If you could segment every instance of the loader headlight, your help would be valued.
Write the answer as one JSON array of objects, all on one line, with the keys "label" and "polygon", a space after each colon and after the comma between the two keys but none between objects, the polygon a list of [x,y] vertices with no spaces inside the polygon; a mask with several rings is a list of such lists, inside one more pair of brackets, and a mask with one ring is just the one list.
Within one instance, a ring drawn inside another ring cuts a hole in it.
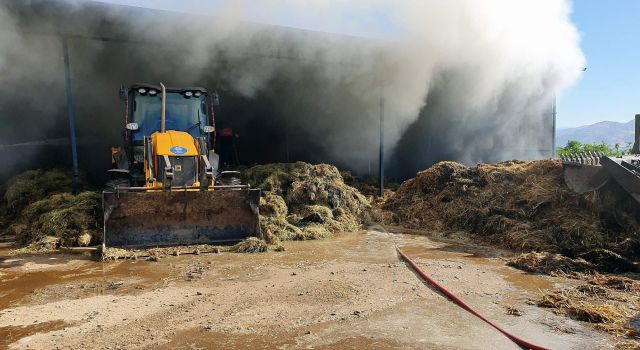
[{"label": "loader headlight", "polygon": [[156,90],[152,89],[150,89],[148,93],[151,96],[155,96],[158,92]]},{"label": "loader headlight", "polygon": [[206,133],[211,133],[215,131],[215,128],[213,126],[207,125],[203,127],[203,132]]},{"label": "loader headlight", "polygon": [[139,125],[136,123],[127,123],[126,125],[126,129],[128,130],[135,131],[139,129]]},{"label": "loader headlight", "polygon": [[187,91],[183,94],[187,97],[189,97],[193,96],[193,92],[191,91]]},{"label": "loader headlight", "polygon": [[140,94],[146,94],[147,90],[143,88],[139,88],[138,91]]},{"label": "loader headlight", "polygon": [[194,94],[195,97],[200,97],[202,94],[202,92],[198,91],[197,90]]}]

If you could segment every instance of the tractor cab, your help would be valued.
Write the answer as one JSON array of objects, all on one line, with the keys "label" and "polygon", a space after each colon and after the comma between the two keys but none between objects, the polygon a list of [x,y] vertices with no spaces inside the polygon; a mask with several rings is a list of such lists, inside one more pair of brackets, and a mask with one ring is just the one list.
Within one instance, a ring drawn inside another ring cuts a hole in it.
[{"label": "tractor cab", "polygon": [[[209,95],[204,88],[166,88],[166,107],[165,126],[167,130],[185,131],[195,138],[202,137],[212,131],[213,119],[211,115],[212,103],[208,103]],[[160,86],[138,84],[131,87],[128,92],[129,104],[127,129],[131,131],[131,137],[134,143],[142,141],[145,136],[149,136],[155,132],[161,131],[161,119],[162,99]]]}]

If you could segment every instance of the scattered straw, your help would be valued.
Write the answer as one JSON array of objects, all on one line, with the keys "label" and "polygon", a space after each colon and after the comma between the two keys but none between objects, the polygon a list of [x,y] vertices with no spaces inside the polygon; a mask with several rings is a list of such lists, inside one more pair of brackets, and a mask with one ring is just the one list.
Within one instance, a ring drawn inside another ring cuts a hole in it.
[{"label": "scattered straw", "polygon": [[244,240],[231,247],[230,251],[238,253],[253,253],[266,252],[268,248],[266,242],[255,237],[251,237]]}]

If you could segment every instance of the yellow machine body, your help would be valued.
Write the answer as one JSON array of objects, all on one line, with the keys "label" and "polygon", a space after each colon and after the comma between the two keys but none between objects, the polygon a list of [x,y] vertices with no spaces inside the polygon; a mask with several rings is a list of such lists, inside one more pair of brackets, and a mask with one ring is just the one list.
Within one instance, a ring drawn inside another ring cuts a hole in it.
[{"label": "yellow machine body", "polygon": [[[241,184],[224,185],[216,183],[216,168],[217,156],[207,144],[211,138],[206,135],[214,129],[198,116],[198,123],[190,127],[191,121],[180,123],[175,105],[188,106],[192,96],[203,91],[188,91],[192,95],[181,96],[185,89],[172,92],[171,103],[165,106],[165,91],[162,85],[161,129],[149,129],[149,120],[143,118],[139,126],[136,121],[126,125],[129,135],[136,135],[135,142],[128,149],[121,147],[112,147],[112,173],[121,176],[129,176],[131,180],[120,178],[129,185],[108,187],[103,193],[104,225],[104,246],[141,247],[198,244],[238,241],[251,236],[261,237],[258,211],[260,191]],[[138,104],[138,111],[149,111],[160,110],[149,94],[138,98],[146,98],[148,104],[145,108]],[[172,119],[173,125],[181,125],[185,130],[175,130],[165,126],[165,117]],[[154,86],[136,86],[137,91],[149,91]],[[126,169],[118,166],[128,162],[130,166]],[[133,136],[125,137],[125,142],[133,140]],[[138,96],[132,91],[129,96]]]}]

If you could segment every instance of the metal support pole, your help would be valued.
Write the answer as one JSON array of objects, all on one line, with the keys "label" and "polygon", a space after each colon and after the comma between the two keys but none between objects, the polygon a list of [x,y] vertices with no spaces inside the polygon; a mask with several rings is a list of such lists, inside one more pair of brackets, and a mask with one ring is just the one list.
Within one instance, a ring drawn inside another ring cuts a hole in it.
[{"label": "metal support pole", "polygon": [[380,193],[380,197],[384,197],[384,132],[383,134],[384,126],[384,98],[381,93],[380,100],[380,116],[379,125],[380,129],[379,152],[379,177]]},{"label": "metal support pole", "polygon": [[552,109],[552,140],[552,157],[555,158],[556,156],[556,128],[557,112],[556,107],[557,97],[555,93],[553,94]]},{"label": "metal support pole", "polygon": [[640,114],[636,114],[635,117],[635,130],[634,143],[631,154],[640,154]]},{"label": "metal support pole", "polygon": [[78,190],[78,184],[79,172],[78,168],[77,145],[75,125],[75,117],[73,105],[69,57],[67,37],[63,37],[62,39],[64,58],[65,82],[67,105],[70,134],[70,140],[72,156],[72,194],[77,194]]}]

